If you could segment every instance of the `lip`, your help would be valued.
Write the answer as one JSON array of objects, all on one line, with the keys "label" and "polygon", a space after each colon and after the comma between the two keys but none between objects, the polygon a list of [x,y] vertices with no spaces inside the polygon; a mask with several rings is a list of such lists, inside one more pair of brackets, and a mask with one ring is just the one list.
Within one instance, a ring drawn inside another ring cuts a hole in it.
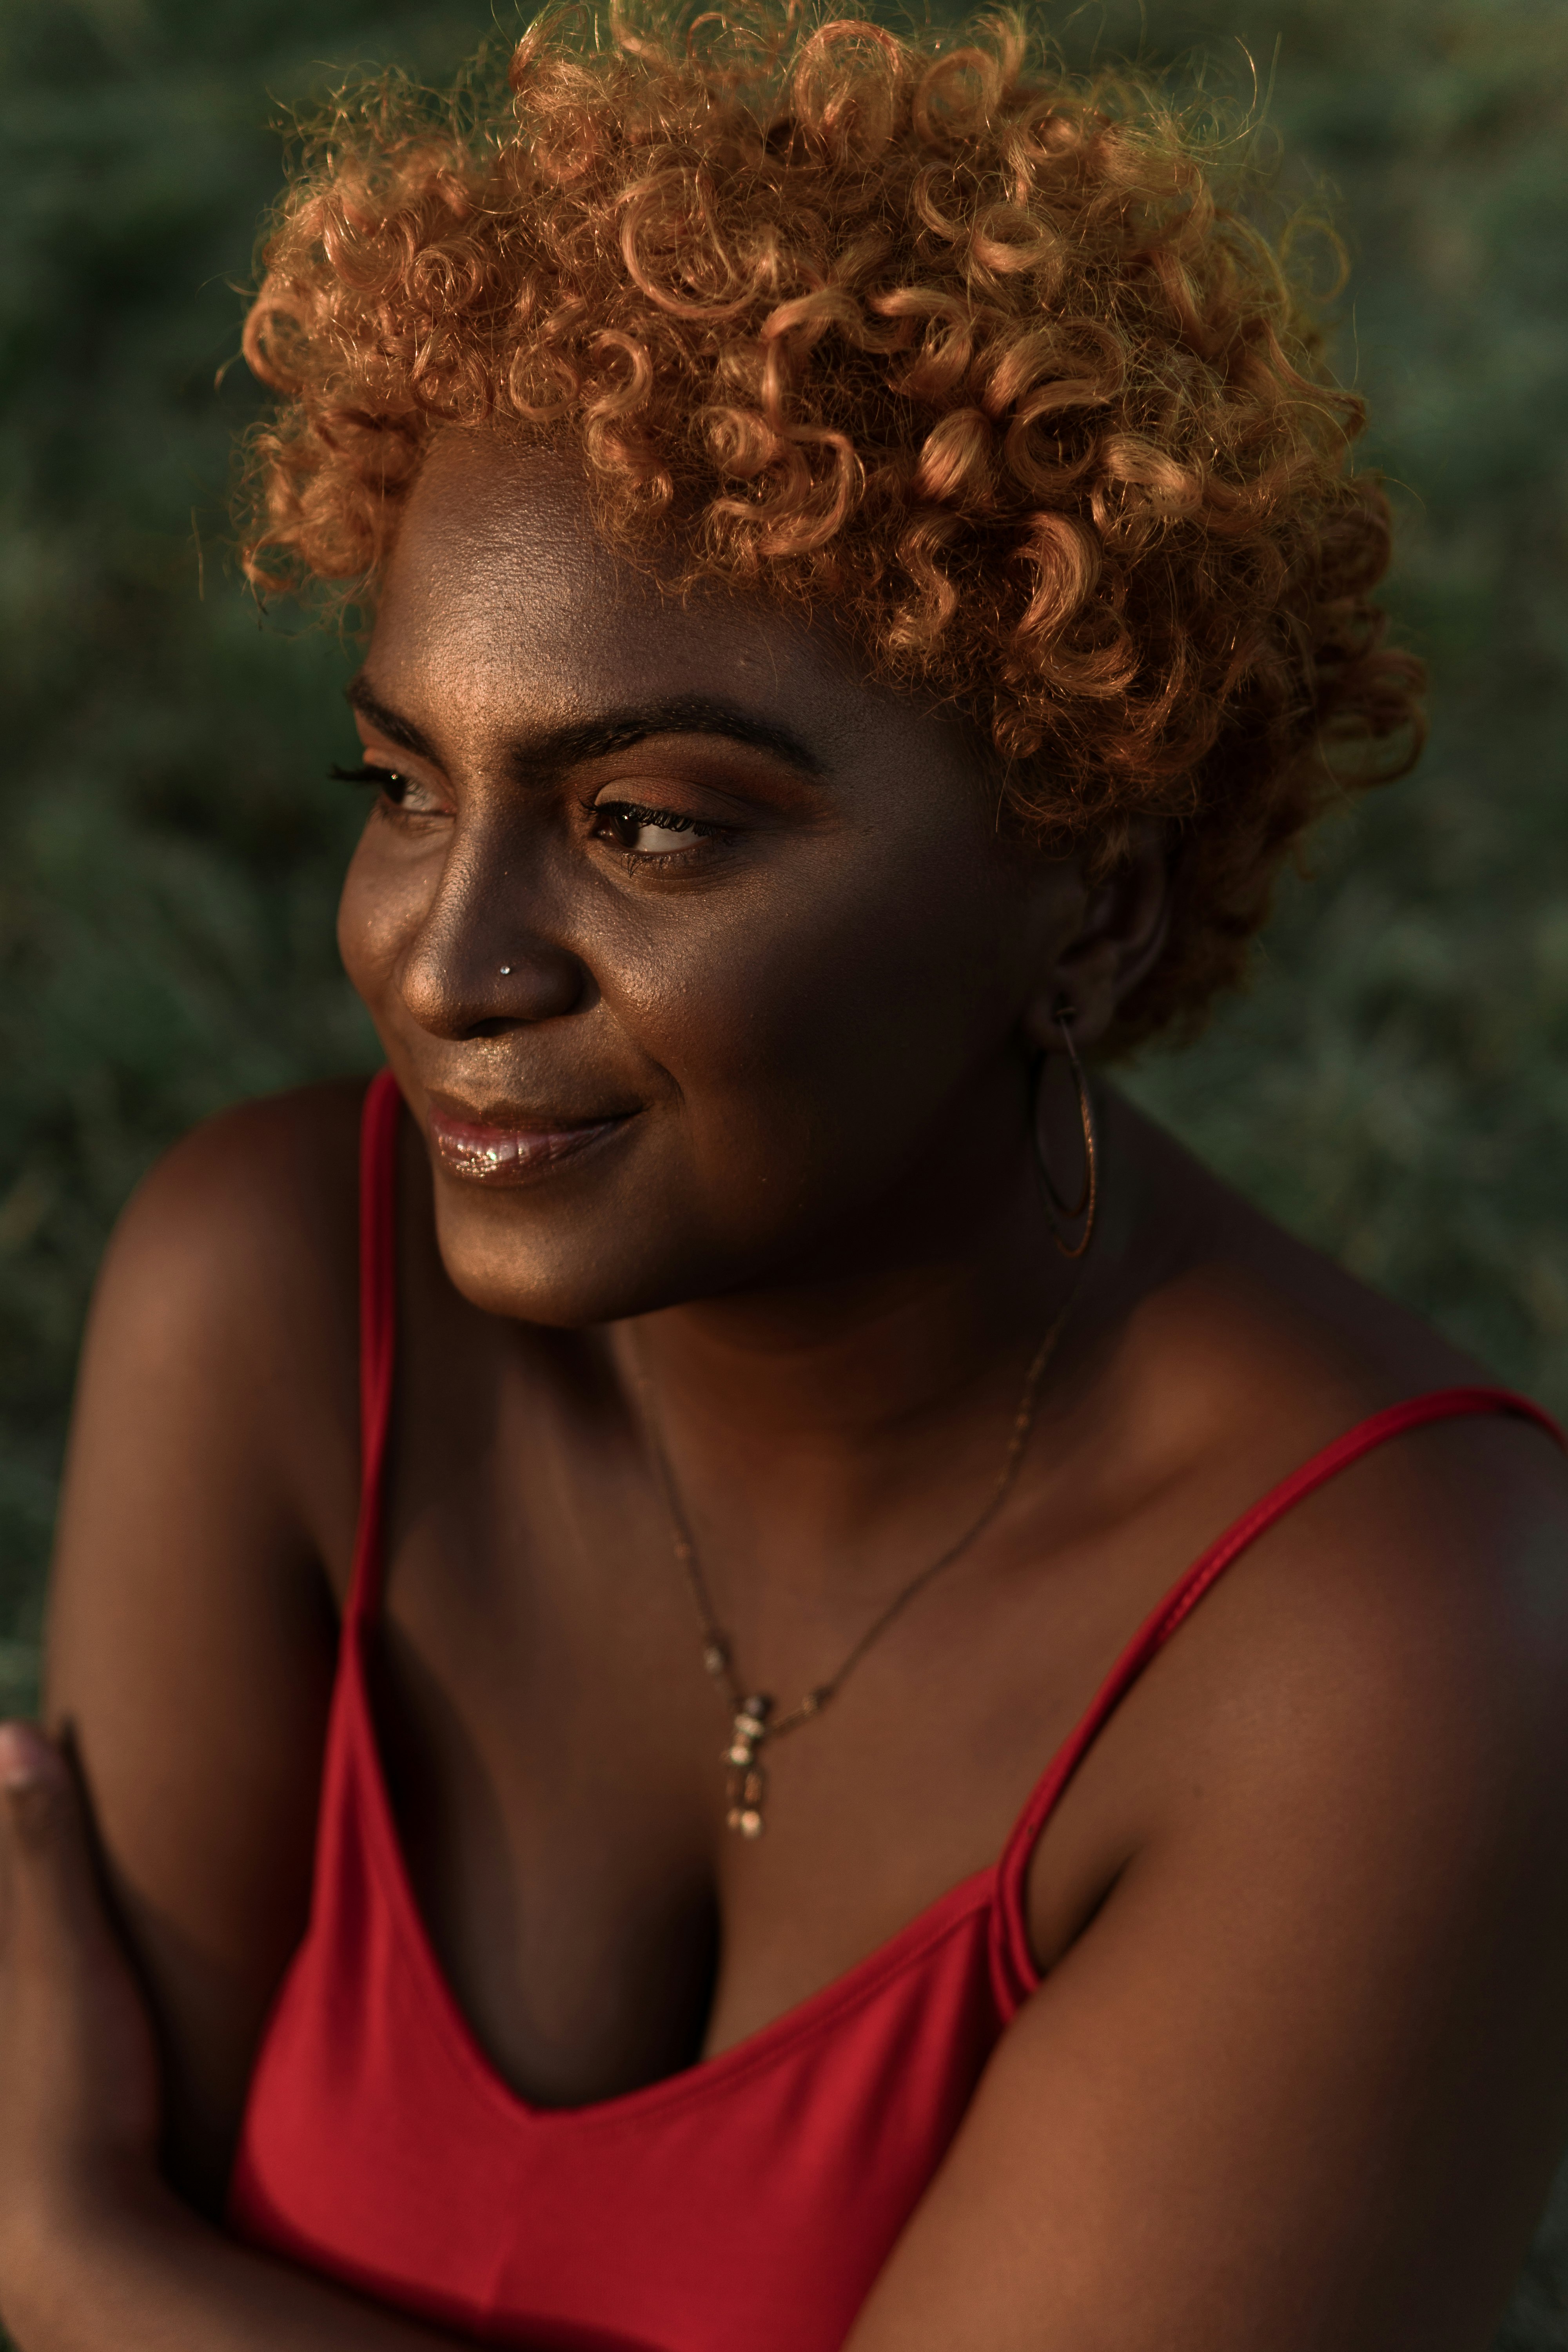
[{"label": "lip", "polygon": [[464,1180],[493,1187],[523,1184],[583,1154],[626,1128],[635,1113],[617,1113],[590,1119],[577,1119],[533,1110],[509,1112],[481,1119],[458,1115],[432,1101],[429,1123],[431,1142],[444,1170]]}]

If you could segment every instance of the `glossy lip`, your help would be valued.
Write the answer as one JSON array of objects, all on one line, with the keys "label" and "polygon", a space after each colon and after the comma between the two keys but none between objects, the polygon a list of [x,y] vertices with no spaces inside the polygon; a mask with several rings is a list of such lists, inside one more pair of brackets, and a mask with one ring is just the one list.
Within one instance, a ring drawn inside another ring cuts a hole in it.
[{"label": "glossy lip", "polygon": [[432,1144],[444,1170],[467,1181],[495,1186],[519,1185],[543,1174],[624,1129],[635,1114],[621,1113],[593,1120],[571,1121],[537,1112],[515,1113],[504,1122],[457,1117],[433,1101],[428,1123]]}]

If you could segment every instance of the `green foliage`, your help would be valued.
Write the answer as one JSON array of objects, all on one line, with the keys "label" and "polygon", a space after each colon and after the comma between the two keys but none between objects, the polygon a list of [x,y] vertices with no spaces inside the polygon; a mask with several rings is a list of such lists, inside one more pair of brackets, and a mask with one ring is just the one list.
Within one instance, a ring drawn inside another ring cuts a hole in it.
[{"label": "green foliage", "polygon": [[[255,399],[234,353],[254,226],[277,182],[276,119],[330,85],[335,67],[392,57],[439,77],[490,29],[488,0],[0,0],[0,667],[8,723],[0,828],[0,1699],[25,1696],[35,1666],[38,1594],[75,1347],[92,1270],[114,1212],[157,1150],[190,1122],[234,1097],[368,1062],[371,1040],[335,965],[331,909],[354,813],[320,777],[347,740],[339,693],[351,656],[333,638],[259,625],[224,554],[226,448]],[[1567,731],[1568,16],[1552,0],[1110,0],[1058,25],[1068,48],[1205,57],[1223,88],[1245,85],[1249,54],[1300,186],[1324,173],[1338,186],[1355,258],[1341,356],[1373,402],[1373,454],[1398,481],[1403,540],[1394,608],[1435,669],[1433,743],[1418,774],[1328,831],[1311,884],[1286,887],[1253,987],[1184,1057],[1147,1056],[1131,1087],[1247,1191],[1563,1411],[1568,1410],[1568,796],[1562,791]],[[1568,2347],[1568,2207],[1542,2242],[1499,2352]]]},{"label": "green foliage", "polygon": [[336,966],[331,919],[354,813],[321,777],[351,740],[338,698],[349,654],[331,638],[264,627],[226,560],[228,449],[256,395],[236,352],[253,236],[278,184],[279,116],[326,85],[323,46],[341,62],[396,56],[439,73],[485,29],[475,10],[393,0],[6,0],[0,7],[0,156],[5,229],[0,253],[0,671],[8,721],[0,828],[0,1684],[26,1685],[74,1352],[90,1277],[112,1216],[148,1162],[183,1127],[235,1097],[368,1061],[371,1040]]},{"label": "green foliage", "polygon": [[1274,11],[1224,0],[1180,26],[1179,37],[1244,29],[1261,54],[1271,26],[1282,37],[1272,113],[1288,142],[1337,182],[1356,257],[1342,350],[1373,404],[1372,453],[1396,484],[1401,553],[1390,599],[1400,628],[1431,663],[1433,737],[1419,771],[1319,840],[1314,880],[1285,888],[1250,997],[1226,1011],[1195,1053],[1147,1063],[1133,1088],[1246,1190],[1562,1412],[1568,1405],[1568,824],[1563,723],[1568,695],[1568,480],[1561,443],[1568,395],[1568,19],[1556,6],[1384,0],[1372,9],[1325,0]]}]

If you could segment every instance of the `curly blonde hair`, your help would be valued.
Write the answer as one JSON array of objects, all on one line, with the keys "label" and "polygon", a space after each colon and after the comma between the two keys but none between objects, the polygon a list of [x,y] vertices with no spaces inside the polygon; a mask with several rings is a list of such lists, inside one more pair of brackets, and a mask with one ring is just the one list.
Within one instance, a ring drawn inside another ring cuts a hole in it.
[{"label": "curly blonde hair", "polygon": [[1013,14],[916,42],[863,20],[802,21],[795,0],[752,0],[724,17],[655,12],[594,37],[565,14],[531,29],[500,77],[479,72],[441,106],[396,79],[342,98],[310,136],[267,241],[244,347],[252,370],[283,398],[249,444],[245,565],[262,591],[320,583],[366,598],[423,453],[444,425],[499,427],[574,452],[611,543],[653,552],[667,581],[713,580],[832,612],[871,673],[959,710],[994,755],[1002,807],[1043,848],[1111,872],[1142,819],[1164,822],[1177,845],[1173,922],[1159,965],[1121,1009],[1110,1049],[1196,1017],[1242,968],[1281,859],[1329,797],[1403,771],[1419,748],[1418,665],[1388,646],[1371,594],[1389,559],[1388,509],[1376,481],[1350,468],[1363,407],[1329,376],[1300,273],[1248,220],[1239,143],[1133,73],[1075,78],[1036,51]]}]

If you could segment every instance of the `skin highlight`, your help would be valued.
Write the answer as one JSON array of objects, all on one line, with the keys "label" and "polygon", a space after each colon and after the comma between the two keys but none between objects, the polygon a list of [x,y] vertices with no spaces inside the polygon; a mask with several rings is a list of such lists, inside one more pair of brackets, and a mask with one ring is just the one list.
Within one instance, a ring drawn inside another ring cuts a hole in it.
[{"label": "skin highlight", "polygon": [[[858,678],[847,656],[788,622],[710,596],[669,610],[653,587],[598,555],[573,509],[571,478],[513,460],[535,493],[521,509],[487,494],[508,457],[455,436],[414,493],[409,520],[428,572],[452,582],[434,629],[391,566],[357,712],[368,765],[402,770],[401,803],[369,826],[344,890],[341,944],[412,1104],[472,1123],[614,1124],[563,1182],[524,1204],[437,1178],[437,1222],[447,1269],[474,1303],[546,1324],[595,1324],[700,1295],[807,1284],[825,1269],[892,1270],[934,1225],[1016,1186],[1032,1083],[1061,949],[1082,920],[1085,891],[1074,867],[1023,856],[998,833],[994,799],[963,730]],[[710,731],[667,730],[584,761],[550,756],[562,733],[602,726],[586,697],[612,675],[617,715],[690,697],[690,680],[723,677],[759,729],[802,738],[803,761]],[[1078,1029],[1090,1042],[1111,995],[1083,969]],[[631,849],[626,808],[652,807],[689,831],[640,825],[651,847]],[[497,580],[526,615],[521,631],[494,625]],[[865,924],[866,876],[874,868],[886,909],[874,931]],[[397,679],[400,741],[364,714],[387,709]],[[1159,945],[1155,899],[1144,954]],[[415,737],[439,756],[409,757]]]}]

